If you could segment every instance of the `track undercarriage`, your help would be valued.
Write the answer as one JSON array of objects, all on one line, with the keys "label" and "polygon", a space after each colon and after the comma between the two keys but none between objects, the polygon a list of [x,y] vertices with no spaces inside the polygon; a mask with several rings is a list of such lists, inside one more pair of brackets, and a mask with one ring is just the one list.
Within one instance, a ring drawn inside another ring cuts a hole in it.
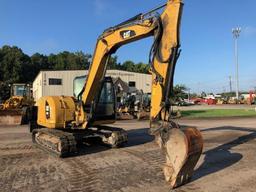
[{"label": "track undercarriage", "polygon": [[[163,167],[164,174],[166,181],[170,184],[171,188],[175,188],[188,182],[189,182],[192,176],[194,168],[201,155],[203,147],[203,140],[199,130],[195,128],[181,128],[178,124],[171,122],[159,121],[151,124],[150,134],[154,135],[157,143],[163,151],[166,158],[166,162]],[[128,141],[127,132],[120,128],[116,128],[104,126],[94,128],[89,128],[84,130],[64,129],[54,129],[44,128],[34,129],[32,132],[32,140],[37,146],[59,157],[65,157],[79,154],[78,145],[86,143],[90,144],[95,142],[112,147],[119,147]]]},{"label": "track undercarriage", "polygon": [[100,127],[98,128],[89,128],[85,130],[77,130],[67,129],[69,130],[61,129],[47,129],[49,128],[34,129],[32,132],[32,140],[38,147],[51,153],[59,157],[65,157],[79,153],[77,145],[84,142],[98,141],[102,144],[112,147],[119,147],[123,145],[123,144],[127,142],[127,134],[124,130],[119,128],[105,127]]}]

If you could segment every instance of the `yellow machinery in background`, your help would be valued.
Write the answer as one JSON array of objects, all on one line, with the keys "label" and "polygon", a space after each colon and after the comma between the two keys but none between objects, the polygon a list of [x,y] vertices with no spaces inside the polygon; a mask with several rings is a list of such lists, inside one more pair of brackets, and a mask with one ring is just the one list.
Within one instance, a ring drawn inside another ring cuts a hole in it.
[{"label": "yellow machinery in background", "polygon": [[0,106],[0,124],[9,125],[14,125],[27,124],[29,120],[30,113],[30,109],[33,105],[34,103],[31,92],[31,86],[28,84],[15,83],[15,84],[10,85],[11,90],[11,94],[10,98],[3,102]]},{"label": "yellow machinery in background", "polygon": [[[149,64],[151,65],[152,81],[152,88],[150,118],[150,127],[149,132],[154,135],[157,142],[166,156],[166,162],[164,166],[164,173],[166,181],[170,183],[171,188],[179,186],[189,181],[192,175],[195,166],[202,152],[203,144],[202,137],[199,131],[195,128],[189,128],[181,129],[178,124],[171,120],[171,108],[170,97],[172,90],[175,66],[180,53],[179,49],[180,45],[179,35],[182,10],[183,4],[181,0],[168,0],[167,3],[144,14],[140,14],[118,25],[108,28],[98,39],[89,72],[81,92],[75,98],[63,96],[55,97],[43,97],[38,101],[36,110],[33,113],[34,121],[32,131],[32,139],[35,144],[62,157],[73,153],[77,153],[77,143],[94,139],[100,139],[102,143],[115,147],[122,146],[127,140],[127,133],[123,129],[110,127],[105,124],[115,123],[116,110],[115,101],[115,94],[112,79],[108,77],[104,77],[109,58],[120,46],[152,36],[154,37],[149,57]],[[161,10],[161,14],[157,13]]]}]

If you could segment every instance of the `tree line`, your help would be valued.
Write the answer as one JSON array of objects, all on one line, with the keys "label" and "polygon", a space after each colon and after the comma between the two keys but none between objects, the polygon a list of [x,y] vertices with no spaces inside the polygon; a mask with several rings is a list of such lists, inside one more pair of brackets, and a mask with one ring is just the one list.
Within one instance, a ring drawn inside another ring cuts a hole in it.
[{"label": "tree line", "polygon": [[[6,45],[0,48],[0,99],[3,100],[7,99],[9,96],[9,89],[8,85],[14,83],[32,83],[36,76],[40,70],[85,70],[89,68],[92,59],[92,55],[81,51],[76,52],[72,52],[64,51],[57,54],[51,54],[47,55],[36,53],[31,56],[28,55],[23,52],[22,49],[16,46],[10,46]],[[143,73],[148,73],[149,65],[144,63],[137,63],[137,64],[132,61],[126,61],[122,63],[118,62],[118,56],[111,56],[108,63],[108,69],[115,69]]]}]

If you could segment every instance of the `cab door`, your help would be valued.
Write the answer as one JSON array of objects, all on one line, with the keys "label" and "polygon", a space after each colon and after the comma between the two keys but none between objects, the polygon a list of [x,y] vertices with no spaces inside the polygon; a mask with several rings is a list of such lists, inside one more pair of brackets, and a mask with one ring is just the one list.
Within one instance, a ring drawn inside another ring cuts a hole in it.
[{"label": "cab door", "polygon": [[99,93],[98,98],[95,99],[95,103],[93,111],[93,121],[94,121],[115,120],[116,116],[115,112],[116,104],[116,96],[114,87],[113,82],[111,77],[105,77],[104,81],[102,83],[101,88]]}]

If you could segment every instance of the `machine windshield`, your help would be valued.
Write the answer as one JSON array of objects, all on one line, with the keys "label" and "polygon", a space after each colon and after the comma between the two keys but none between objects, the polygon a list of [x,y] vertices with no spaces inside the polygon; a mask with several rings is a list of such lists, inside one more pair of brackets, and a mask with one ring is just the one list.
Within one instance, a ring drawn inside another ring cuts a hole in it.
[{"label": "machine windshield", "polygon": [[16,96],[22,96],[26,95],[26,90],[27,92],[26,87],[25,85],[13,85],[13,95]]},{"label": "machine windshield", "polygon": [[115,100],[113,91],[113,87],[111,83],[110,82],[106,82],[106,84],[105,82],[102,88],[101,93],[99,100],[99,103],[106,103],[111,104],[109,103],[114,103]]},{"label": "machine windshield", "polygon": [[87,76],[78,76],[80,77],[76,77],[73,82],[73,94],[75,98],[76,96],[76,99],[82,90],[85,83],[86,77]]}]

